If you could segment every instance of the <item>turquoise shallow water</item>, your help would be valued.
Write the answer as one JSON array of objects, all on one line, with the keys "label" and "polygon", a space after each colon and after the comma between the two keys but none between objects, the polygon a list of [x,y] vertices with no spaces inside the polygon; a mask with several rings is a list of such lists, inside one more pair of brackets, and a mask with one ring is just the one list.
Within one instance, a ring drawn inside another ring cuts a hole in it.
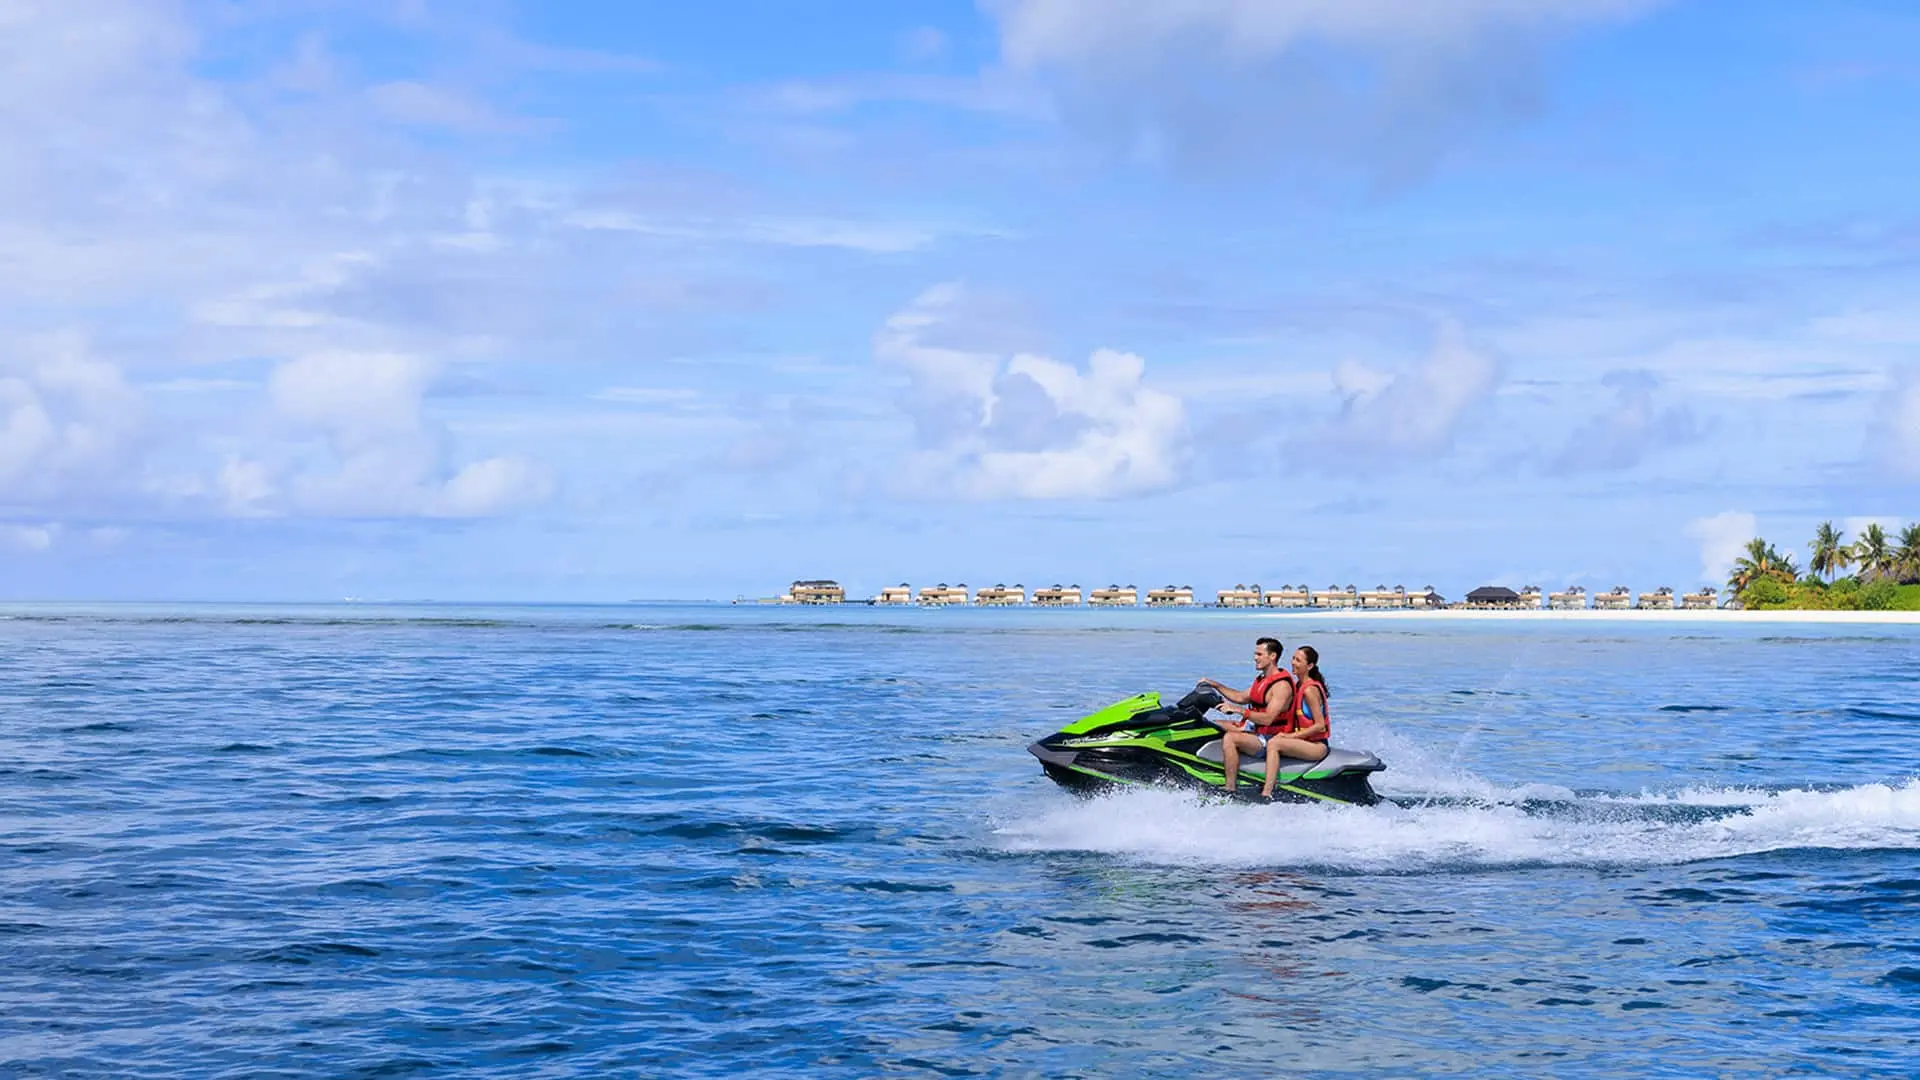
[{"label": "turquoise shallow water", "polygon": [[[34,1076],[1124,1075],[1913,1075],[1920,1051],[1920,628],[1266,619],[1225,612],[876,611],[630,605],[600,607],[12,608],[0,640],[0,1073]],[[1159,791],[1081,802],[1045,782],[1023,746],[1081,713],[1144,688],[1177,693],[1202,674],[1243,679],[1251,637],[1277,628],[1287,644],[1315,643],[1334,691],[1337,741],[1379,752],[1391,803],[1374,809],[1229,806]]]}]

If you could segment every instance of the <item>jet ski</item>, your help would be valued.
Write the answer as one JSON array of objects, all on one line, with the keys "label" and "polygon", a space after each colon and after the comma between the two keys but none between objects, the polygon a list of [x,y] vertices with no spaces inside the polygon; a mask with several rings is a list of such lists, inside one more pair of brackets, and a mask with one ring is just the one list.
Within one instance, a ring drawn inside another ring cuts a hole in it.
[{"label": "jet ski", "polygon": [[[1204,719],[1206,712],[1224,701],[1217,691],[1203,684],[1171,706],[1162,705],[1158,692],[1144,693],[1112,704],[1028,746],[1048,776],[1069,789],[1091,793],[1123,786],[1148,785],[1182,786],[1223,793],[1225,780],[1220,727]],[[1324,759],[1312,763],[1283,757],[1278,760],[1273,796],[1276,800],[1371,805],[1381,800],[1370,786],[1369,776],[1386,766],[1371,752],[1331,748]],[[1234,798],[1256,800],[1265,778],[1265,756],[1242,754]]]}]

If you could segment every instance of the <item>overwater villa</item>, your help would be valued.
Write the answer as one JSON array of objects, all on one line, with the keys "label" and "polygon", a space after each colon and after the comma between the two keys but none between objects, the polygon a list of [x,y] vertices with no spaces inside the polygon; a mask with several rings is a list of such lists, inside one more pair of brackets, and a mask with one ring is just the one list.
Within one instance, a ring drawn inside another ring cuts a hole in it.
[{"label": "overwater villa", "polygon": [[1594,609],[1623,610],[1630,608],[1632,604],[1632,598],[1628,589],[1624,586],[1616,586],[1608,592],[1596,594],[1592,597]]},{"label": "overwater villa", "polygon": [[1427,585],[1422,591],[1409,594],[1408,599],[1408,607],[1422,609],[1441,609],[1447,607],[1447,602],[1444,597],[1437,593],[1433,586]]},{"label": "overwater villa", "polygon": [[1111,585],[1105,588],[1093,589],[1088,602],[1092,606],[1114,607],[1138,605],[1138,592],[1136,586],[1131,585],[1125,586]]},{"label": "overwater villa", "polygon": [[1032,602],[1036,606],[1058,607],[1079,606],[1082,602],[1082,591],[1078,585],[1064,586],[1055,583],[1055,586],[1036,588]]},{"label": "overwater villa", "polygon": [[877,605],[908,605],[912,603],[912,590],[908,584],[903,583],[897,586],[884,587],[876,597],[870,602]]},{"label": "overwater villa", "polygon": [[1302,584],[1297,586],[1283,585],[1276,589],[1265,590],[1263,598],[1266,607],[1288,608],[1300,608],[1310,606],[1312,599],[1312,594],[1308,585]]},{"label": "overwater villa", "polygon": [[1549,607],[1558,610],[1580,610],[1587,608],[1588,602],[1586,590],[1581,586],[1573,586],[1566,590],[1549,594]]},{"label": "overwater villa", "polygon": [[1359,593],[1359,606],[1363,608],[1376,609],[1394,609],[1408,607],[1408,595],[1404,586],[1398,584],[1390,590],[1383,584],[1373,589]]},{"label": "overwater villa", "polygon": [[1530,585],[1523,587],[1520,591],[1520,601],[1518,606],[1524,609],[1538,609],[1542,607],[1542,590],[1537,586]]},{"label": "overwater villa", "polygon": [[1025,604],[1025,593],[1024,586],[1019,584],[1010,587],[997,583],[995,586],[982,588],[976,593],[975,603],[980,606],[1019,606]]},{"label": "overwater villa", "polygon": [[830,580],[806,580],[793,582],[788,591],[781,599],[781,603],[804,604],[834,604],[843,603],[845,599],[844,589],[837,582]]},{"label": "overwater villa", "polygon": [[1225,608],[1237,608],[1256,607],[1261,605],[1263,598],[1262,590],[1258,585],[1250,586],[1238,583],[1230,589],[1221,589],[1217,594],[1218,606]]},{"label": "overwater villa", "polygon": [[1641,593],[1634,607],[1645,610],[1673,610],[1675,606],[1675,599],[1673,590],[1669,587],[1662,586],[1650,593]]},{"label": "overwater villa", "polygon": [[1147,597],[1147,605],[1151,607],[1189,606],[1195,603],[1191,586],[1168,586],[1149,590]]},{"label": "overwater villa", "polygon": [[1685,594],[1682,598],[1682,608],[1688,610],[1711,610],[1716,607],[1717,599],[1717,590],[1712,586],[1703,586],[1698,592]]},{"label": "overwater villa", "polygon": [[1507,587],[1490,585],[1477,588],[1466,595],[1466,607],[1476,609],[1518,609],[1525,606],[1521,594]]},{"label": "overwater villa", "polygon": [[954,586],[941,583],[935,586],[923,587],[919,593],[919,605],[929,607],[934,607],[966,604],[969,598],[967,588],[964,583]]},{"label": "overwater villa", "polygon": [[1338,609],[1355,608],[1360,605],[1358,590],[1351,584],[1343,589],[1336,585],[1330,585],[1327,590],[1312,592],[1312,606]]}]

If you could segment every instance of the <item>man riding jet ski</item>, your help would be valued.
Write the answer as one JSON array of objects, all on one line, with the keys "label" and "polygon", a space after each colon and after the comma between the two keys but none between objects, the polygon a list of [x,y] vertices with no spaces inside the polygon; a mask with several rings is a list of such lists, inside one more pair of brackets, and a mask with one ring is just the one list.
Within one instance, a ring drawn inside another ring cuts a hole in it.
[{"label": "man riding jet ski", "polygon": [[[1369,784],[1369,774],[1385,768],[1373,753],[1335,748],[1325,742],[1327,727],[1325,687],[1318,677],[1316,655],[1312,678],[1295,681],[1274,668],[1279,643],[1262,638],[1256,659],[1267,659],[1253,688],[1246,692],[1228,691],[1234,702],[1229,703],[1220,683],[1205,679],[1173,707],[1162,706],[1158,694],[1147,693],[1115,703],[1028,747],[1051,778],[1072,789],[1099,790],[1120,785],[1166,784],[1222,791],[1242,798],[1271,797],[1297,802],[1320,801],[1370,805],[1380,800]],[[1224,706],[1242,721],[1209,719],[1207,711]]]}]

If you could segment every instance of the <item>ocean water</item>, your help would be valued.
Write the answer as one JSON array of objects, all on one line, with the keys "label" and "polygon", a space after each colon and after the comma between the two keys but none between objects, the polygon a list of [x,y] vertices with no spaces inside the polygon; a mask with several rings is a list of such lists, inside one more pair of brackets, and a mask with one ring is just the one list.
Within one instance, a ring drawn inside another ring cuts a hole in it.
[{"label": "ocean water", "polygon": [[[0,626],[0,1073],[11,1076],[458,1076],[1023,1075],[1913,1076],[1920,1057],[1920,627],[1266,618],[1234,612],[898,611],[627,605],[599,607],[11,608]],[[1081,714],[1144,688],[1177,694],[1201,674],[1245,681],[1252,637],[1276,630],[1287,644],[1316,644],[1332,689],[1337,742],[1380,753],[1389,803],[1372,809],[1229,805],[1159,790],[1081,801],[1046,782],[1024,745]]]}]

